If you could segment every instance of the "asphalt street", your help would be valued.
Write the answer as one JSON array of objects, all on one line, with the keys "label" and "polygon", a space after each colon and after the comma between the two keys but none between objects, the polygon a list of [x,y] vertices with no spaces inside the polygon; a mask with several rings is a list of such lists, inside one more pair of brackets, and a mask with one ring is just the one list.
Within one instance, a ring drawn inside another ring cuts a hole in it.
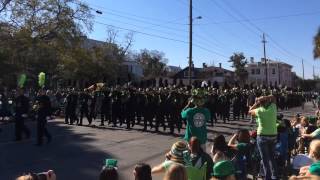
[{"label": "asphalt street", "polygon": [[[41,147],[35,146],[36,123],[31,121],[26,123],[28,127],[32,130],[32,138],[18,142],[13,141],[14,137],[14,127],[12,123],[5,124],[1,123],[0,144],[0,180],[13,180],[19,175],[28,172],[41,172],[52,168],[56,172],[58,180],[98,180],[99,172],[106,158],[113,158],[118,160],[119,171],[122,179],[128,180],[133,179],[133,169],[135,164],[139,162],[145,162],[153,166],[163,161],[165,153],[168,152],[172,144],[183,136],[184,130],[180,134],[170,135],[168,131],[160,133],[155,133],[151,130],[147,132],[142,131],[142,126],[137,125],[131,130],[126,130],[123,124],[123,128],[114,128],[106,126],[102,127],[98,126],[99,120],[94,121],[96,126],[92,127],[86,126],[72,126],[64,124],[62,119],[56,119],[50,121],[48,125],[49,130],[53,136],[53,141],[49,144],[45,144]],[[241,128],[254,129],[256,126],[249,123],[249,119],[238,121],[233,121],[229,123],[223,123],[220,121],[213,127],[208,127],[208,135],[207,152],[209,152],[212,139],[218,134],[231,135]],[[298,113],[309,115],[313,115],[314,109],[310,103],[306,103],[304,112],[300,107],[281,112],[288,118]],[[163,174],[152,177],[156,180],[162,179]],[[86,119],[83,124],[87,124]]]}]

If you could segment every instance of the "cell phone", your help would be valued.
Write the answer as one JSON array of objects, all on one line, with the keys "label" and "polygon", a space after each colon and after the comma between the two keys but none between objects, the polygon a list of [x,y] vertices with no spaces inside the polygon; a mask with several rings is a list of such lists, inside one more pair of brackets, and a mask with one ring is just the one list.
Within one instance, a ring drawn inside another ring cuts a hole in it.
[{"label": "cell phone", "polygon": [[38,180],[47,180],[47,172],[41,172],[43,173],[38,173],[37,176],[38,176]]}]

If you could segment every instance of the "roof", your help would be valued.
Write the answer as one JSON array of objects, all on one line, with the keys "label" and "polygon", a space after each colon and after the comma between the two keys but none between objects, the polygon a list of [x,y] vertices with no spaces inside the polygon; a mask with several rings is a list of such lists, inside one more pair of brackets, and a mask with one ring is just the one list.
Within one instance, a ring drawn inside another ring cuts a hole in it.
[{"label": "roof", "polygon": [[177,72],[181,70],[181,67],[177,66],[171,66],[169,65],[165,67],[167,71],[172,72]]},{"label": "roof", "polygon": [[88,49],[92,49],[91,48],[104,45],[105,42],[92,39],[86,38],[85,36],[83,43],[83,47]]},{"label": "roof", "polygon": [[224,71],[228,72],[233,73],[233,71],[223,68],[219,67],[211,66],[205,68],[201,68],[201,71],[205,71],[203,72],[208,71]]},{"label": "roof", "polygon": [[[202,68],[193,68],[193,75],[192,79],[203,78],[207,76],[210,76],[211,73],[207,73],[207,72],[222,73],[234,73],[234,72],[223,68],[211,66],[210,67]],[[171,77],[173,78],[184,77],[184,72],[189,70],[189,67],[185,67],[185,68],[179,71]]]},{"label": "roof", "polygon": [[[281,64],[287,66],[289,66],[290,68],[294,67],[291,65],[281,61],[277,61],[269,59],[267,59],[267,64]],[[253,65],[260,65],[260,63],[263,67],[264,63],[264,58],[261,58],[261,61],[253,62],[254,63],[249,63],[247,64],[248,66]]]}]

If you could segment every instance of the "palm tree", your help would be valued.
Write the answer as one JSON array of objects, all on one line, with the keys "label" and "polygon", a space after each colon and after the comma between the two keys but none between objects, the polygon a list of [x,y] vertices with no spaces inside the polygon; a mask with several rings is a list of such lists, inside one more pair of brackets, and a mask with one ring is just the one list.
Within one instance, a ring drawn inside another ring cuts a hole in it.
[{"label": "palm tree", "polygon": [[320,27],[318,31],[318,32],[314,38],[314,51],[313,49],[314,55],[315,60],[316,58],[320,58]]}]

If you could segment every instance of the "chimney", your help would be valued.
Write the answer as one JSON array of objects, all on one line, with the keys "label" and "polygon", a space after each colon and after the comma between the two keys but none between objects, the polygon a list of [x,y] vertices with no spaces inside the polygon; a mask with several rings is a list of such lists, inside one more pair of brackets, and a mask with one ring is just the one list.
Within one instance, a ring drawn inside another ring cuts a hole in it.
[{"label": "chimney", "polygon": [[250,63],[254,63],[254,57],[250,57]]},{"label": "chimney", "polygon": [[222,68],[222,63],[219,63],[219,68]]},{"label": "chimney", "polygon": [[80,38],[85,40],[88,39],[86,35],[81,35]]},{"label": "chimney", "polygon": [[207,68],[207,64],[206,63],[202,63],[202,67],[205,68]]}]

